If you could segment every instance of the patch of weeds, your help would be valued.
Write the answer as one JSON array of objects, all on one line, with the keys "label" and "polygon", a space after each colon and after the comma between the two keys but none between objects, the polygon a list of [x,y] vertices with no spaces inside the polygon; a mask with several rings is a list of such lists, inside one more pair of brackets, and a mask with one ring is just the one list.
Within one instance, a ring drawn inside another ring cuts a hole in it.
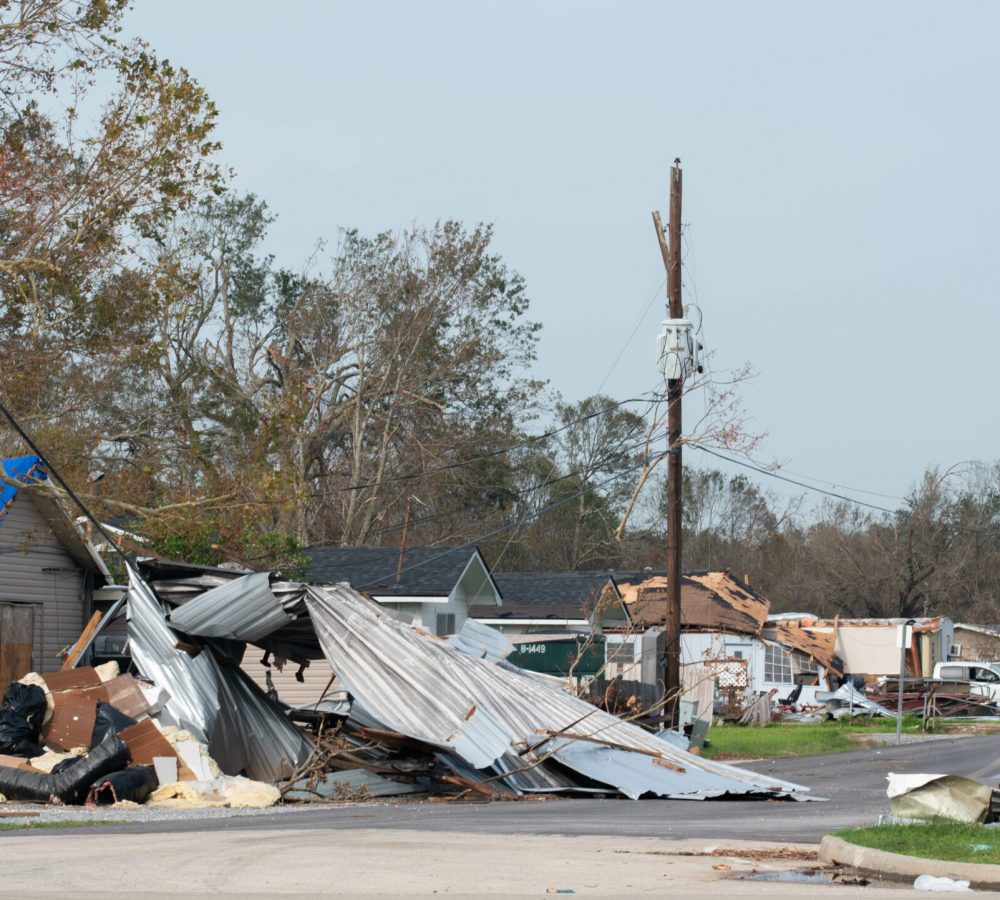
[{"label": "patch of weeds", "polygon": [[74,820],[42,820],[32,819],[24,822],[18,822],[6,821],[0,822],[0,831],[30,830],[75,828],[102,825],[121,824],[113,820],[88,819]]}]

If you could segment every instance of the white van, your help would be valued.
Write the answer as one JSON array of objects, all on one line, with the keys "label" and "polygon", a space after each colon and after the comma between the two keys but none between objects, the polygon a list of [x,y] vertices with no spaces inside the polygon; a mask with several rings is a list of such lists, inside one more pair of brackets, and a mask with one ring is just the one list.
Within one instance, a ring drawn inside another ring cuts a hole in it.
[{"label": "white van", "polygon": [[970,682],[976,688],[976,692],[990,698],[992,703],[1000,703],[1000,664],[987,662],[969,662],[955,661],[937,663],[934,668],[933,677],[938,679]]}]

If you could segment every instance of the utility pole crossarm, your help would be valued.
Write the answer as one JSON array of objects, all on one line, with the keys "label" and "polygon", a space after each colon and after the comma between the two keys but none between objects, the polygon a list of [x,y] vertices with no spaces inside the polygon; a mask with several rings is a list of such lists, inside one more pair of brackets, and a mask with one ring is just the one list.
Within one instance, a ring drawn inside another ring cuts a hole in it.
[{"label": "utility pole crossarm", "polygon": [[665,270],[669,273],[670,267],[670,255],[665,231],[663,227],[661,217],[659,211],[653,211],[652,215],[663,261]]}]

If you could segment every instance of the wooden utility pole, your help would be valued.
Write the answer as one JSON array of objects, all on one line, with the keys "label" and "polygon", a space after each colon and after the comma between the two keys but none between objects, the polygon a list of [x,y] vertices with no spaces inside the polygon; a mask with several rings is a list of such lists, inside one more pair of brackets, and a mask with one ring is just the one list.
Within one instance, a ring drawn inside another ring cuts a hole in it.
[{"label": "wooden utility pole", "polygon": [[[668,416],[667,527],[667,583],[666,636],[664,685],[667,701],[664,713],[670,717],[675,726],[678,721],[678,702],[681,690],[680,659],[682,552],[681,529],[682,505],[682,459],[681,455],[683,379],[667,379]],[[682,172],[679,159],[675,159],[670,175],[670,198],[668,234],[665,241],[659,213],[653,215],[667,273],[667,316],[671,319],[684,318],[681,294],[681,240]]]}]

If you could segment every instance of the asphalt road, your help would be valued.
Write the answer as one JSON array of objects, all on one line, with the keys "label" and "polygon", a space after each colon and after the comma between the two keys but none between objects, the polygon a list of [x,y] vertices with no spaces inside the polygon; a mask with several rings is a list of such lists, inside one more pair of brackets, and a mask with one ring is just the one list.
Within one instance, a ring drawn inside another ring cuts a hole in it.
[{"label": "asphalt road", "polygon": [[[939,740],[836,754],[749,763],[746,767],[810,787],[812,794],[829,799],[824,803],[764,800],[720,800],[698,801],[597,799],[529,799],[517,802],[469,803],[386,802],[369,804],[313,807],[281,815],[267,814],[241,818],[150,822],[88,827],[84,831],[108,833],[164,833],[226,830],[311,829],[394,829],[491,834],[607,835],[814,842],[834,829],[870,823],[889,810],[885,779],[887,772],[930,772],[966,775],[994,785],[1000,782],[1000,735]],[[44,831],[7,832],[6,836],[30,840]]]}]

